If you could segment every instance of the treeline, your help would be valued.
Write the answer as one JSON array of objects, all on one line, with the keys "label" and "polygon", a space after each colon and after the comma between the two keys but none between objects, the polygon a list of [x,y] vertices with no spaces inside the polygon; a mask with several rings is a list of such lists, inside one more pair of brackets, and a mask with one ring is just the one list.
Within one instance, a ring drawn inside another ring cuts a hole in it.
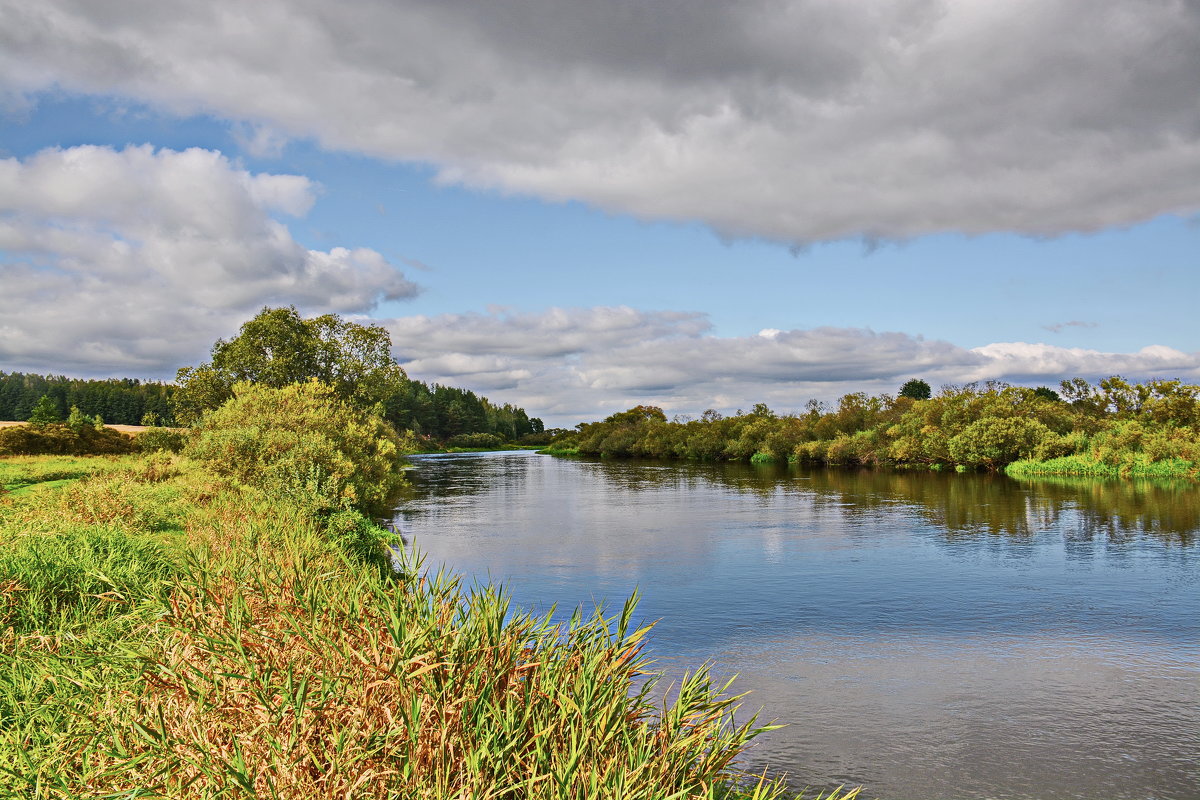
[{"label": "treeline", "polygon": [[88,380],[30,374],[0,372],[0,420],[28,422],[43,397],[44,424],[65,421],[75,412],[107,424],[191,426],[232,398],[237,383],[259,384],[278,388],[314,380],[334,388],[340,398],[379,415],[400,431],[410,431],[421,440],[470,446],[488,446],[525,440],[545,444],[543,422],[512,404],[495,404],[469,390],[411,380],[391,357],[391,340],[382,328],[347,322],[334,314],[303,320],[294,308],[266,309],[243,325],[237,338],[217,341],[211,362],[179,370],[177,385],[126,379]]},{"label": "treeline", "polygon": [[139,425],[148,414],[154,414],[160,424],[175,425],[171,402],[175,387],[168,384],[132,379],[87,380],[62,376],[0,372],[0,421],[27,421],[41,398],[48,397],[53,404],[59,419],[67,419],[73,406],[89,417],[98,418],[109,424]]},{"label": "treeline", "polygon": [[998,469],[1017,461],[1054,462],[1061,474],[1186,474],[1195,477],[1200,469],[1200,386],[1159,380],[1135,384],[1113,376],[1093,385],[1079,378],[1062,382],[1060,393],[1043,387],[1032,389],[995,382],[945,387],[935,396],[919,399],[909,396],[847,394],[832,409],[811,401],[805,413],[780,416],[761,403],[750,412],[727,417],[710,410],[699,419],[668,421],[661,408],[641,405],[594,423],[580,424],[575,432],[556,437],[552,451],[619,457],[643,457],[875,466],[886,465],[968,469]]},{"label": "treeline", "polygon": [[399,389],[384,401],[384,418],[400,430],[410,430],[418,436],[426,436],[439,441],[448,441],[476,434],[490,434],[505,442],[514,442],[542,433],[545,428],[541,419],[529,417],[524,409],[509,404],[497,405],[469,390],[435,384],[431,386],[420,381],[405,379]]}]

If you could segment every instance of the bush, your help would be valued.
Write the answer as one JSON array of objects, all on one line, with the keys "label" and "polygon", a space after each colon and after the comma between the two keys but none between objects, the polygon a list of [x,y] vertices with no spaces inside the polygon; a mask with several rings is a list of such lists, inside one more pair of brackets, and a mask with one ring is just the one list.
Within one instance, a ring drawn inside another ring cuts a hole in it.
[{"label": "bush", "polygon": [[204,462],[214,471],[298,504],[311,514],[325,516],[350,508],[367,513],[381,513],[403,482],[400,439],[388,423],[339,399],[332,387],[314,381],[277,388],[244,383],[234,386],[234,397],[204,417],[186,451],[189,456]]},{"label": "bush", "polygon": [[0,428],[0,455],[100,455],[135,453],[137,448],[132,439],[110,428],[89,426],[74,430],[66,424],[52,423],[36,427],[28,425]]},{"label": "bush", "polygon": [[955,463],[970,466],[981,466],[993,469],[1034,454],[1043,442],[1055,436],[1046,426],[1036,420],[1016,417],[1010,418],[988,417],[974,421],[948,442],[950,457]]},{"label": "bush", "polygon": [[181,431],[160,427],[150,427],[135,437],[134,441],[140,451],[148,453],[167,451],[177,453],[182,451],[186,443],[186,436]]},{"label": "bush", "polygon": [[496,448],[501,447],[504,443],[503,439],[497,435],[489,433],[469,433],[455,436],[448,440],[447,444],[451,447],[466,448]]}]

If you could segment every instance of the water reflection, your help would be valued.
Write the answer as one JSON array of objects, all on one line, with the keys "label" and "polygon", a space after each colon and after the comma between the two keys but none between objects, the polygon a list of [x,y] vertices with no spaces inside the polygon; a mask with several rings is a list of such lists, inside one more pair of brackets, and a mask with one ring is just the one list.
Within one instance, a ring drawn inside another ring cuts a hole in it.
[{"label": "water reflection", "polygon": [[1200,491],[1185,485],[1054,480],[1021,483],[1002,476],[788,469],[779,467],[558,460],[521,453],[423,459],[398,522],[434,562],[507,585],[518,605],[540,609],[621,602],[636,585],[643,589],[642,615],[659,621],[651,646],[669,672],[711,659],[789,728],[771,735],[751,760],[795,773],[797,783],[866,782],[869,794],[887,797],[1120,797],[1195,798],[1200,776],[1200,577],[1195,536],[1200,524]]},{"label": "water reflection", "polygon": [[673,488],[722,487],[768,500],[780,492],[812,493],[815,502],[838,504],[853,514],[865,515],[900,504],[914,508],[948,533],[985,533],[1026,536],[1054,527],[1064,511],[1082,515],[1076,528],[1090,537],[1101,530],[1116,538],[1147,534],[1176,540],[1185,545],[1193,544],[1200,525],[1200,492],[1191,481],[1090,479],[1063,477],[1016,480],[1000,474],[952,474],[914,471],[818,469],[773,465],[679,463],[592,460],[579,462],[579,470],[626,492],[642,492]]}]

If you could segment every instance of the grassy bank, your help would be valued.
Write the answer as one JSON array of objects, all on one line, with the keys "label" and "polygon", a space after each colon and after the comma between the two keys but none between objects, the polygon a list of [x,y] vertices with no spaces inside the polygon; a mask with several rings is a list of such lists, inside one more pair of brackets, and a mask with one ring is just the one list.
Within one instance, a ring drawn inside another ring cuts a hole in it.
[{"label": "grassy bank", "polygon": [[1022,460],[1011,463],[1004,469],[1011,477],[1066,476],[1118,478],[1181,478],[1195,480],[1200,479],[1200,463],[1185,459],[1173,458],[1154,460],[1142,453],[1125,453],[1119,457],[1103,460],[1093,455],[1074,455],[1045,460]]},{"label": "grassy bank", "polygon": [[[46,487],[0,497],[0,795],[25,797],[432,798],[728,797],[737,775],[731,762],[758,730],[731,718],[736,701],[702,672],[683,681],[674,703],[660,707],[641,648],[647,630],[630,627],[631,604],[612,620],[578,617],[565,627],[513,610],[498,589],[465,587],[458,578],[408,561],[397,574],[387,564],[382,530],[362,530],[361,517],[322,513],[179,456],[159,455],[110,460],[30,458],[0,460],[6,485]],[[761,784],[746,790],[746,797],[779,797],[780,786]]]}]

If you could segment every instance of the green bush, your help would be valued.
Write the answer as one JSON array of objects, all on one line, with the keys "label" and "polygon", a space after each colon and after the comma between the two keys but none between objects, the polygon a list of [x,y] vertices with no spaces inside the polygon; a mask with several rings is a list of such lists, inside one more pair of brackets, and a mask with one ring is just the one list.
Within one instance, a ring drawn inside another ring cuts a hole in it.
[{"label": "green bush", "polygon": [[68,424],[50,423],[40,426],[13,426],[0,429],[0,455],[100,455],[136,453],[137,448],[132,438],[110,428],[87,426],[74,430]]},{"label": "green bush", "polygon": [[149,453],[165,451],[175,453],[181,452],[186,444],[186,435],[181,431],[160,427],[150,427],[135,437],[134,441],[141,452]]},{"label": "green bush", "polygon": [[948,447],[951,460],[957,464],[969,466],[981,466],[993,469],[1017,460],[1031,457],[1043,442],[1055,436],[1047,427],[1037,420],[1019,417],[1005,418],[992,417],[977,420],[966,427],[962,432],[949,440]]},{"label": "green bush", "polygon": [[450,447],[467,448],[496,448],[501,447],[504,443],[503,439],[497,435],[489,433],[469,433],[455,436],[449,439],[447,443]]},{"label": "green bush", "polygon": [[314,381],[277,388],[245,383],[234,385],[234,397],[202,419],[185,453],[205,463],[214,471],[298,504],[312,514],[325,515],[352,508],[366,513],[381,513],[402,483],[402,443],[390,424],[340,399],[332,387]]}]

